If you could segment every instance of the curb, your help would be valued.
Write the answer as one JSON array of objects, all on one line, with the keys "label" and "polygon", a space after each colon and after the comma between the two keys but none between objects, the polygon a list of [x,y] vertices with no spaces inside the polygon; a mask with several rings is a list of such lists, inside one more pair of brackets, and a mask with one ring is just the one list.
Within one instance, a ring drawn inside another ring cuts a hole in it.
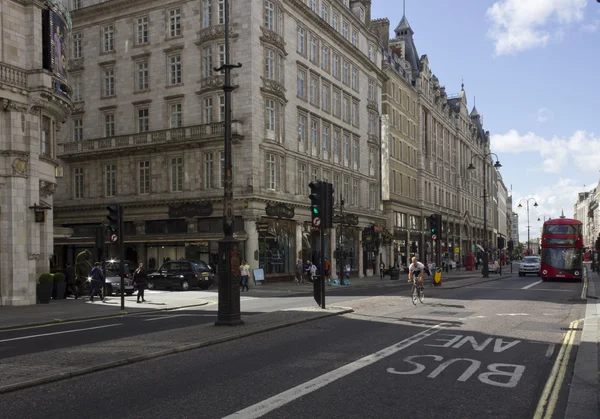
[{"label": "curb", "polygon": [[32,323],[28,323],[20,325],[4,327],[0,327],[0,332],[4,332],[26,328],[30,328],[47,326],[70,322],[78,322],[105,319],[116,317],[141,315],[144,314],[149,314],[164,311],[170,311],[188,308],[205,306],[209,304],[208,300],[197,304],[173,307],[152,309],[142,311],[130,312],[125,311],[123,312],[113,314],[94,316],[62,319],[55,319],[51,321]]},{"label": "curb", "polygon": [[[487,283],[495,281],[512,277],[512,275],[500,275],[500,276],[493,278],[489,278],[485,279],[481,278],[467,284],[452,286],[445,287],[445,289],[458,289],[466,287],[483,283]],[[440,287],[436,287],[434,288],[440,289],[444,289],[443,285]]]},{"label": "curb", "polygon": [[237,333],[212,340],[186,345],[138,356],[79,369],[75,371],[62,373],[22,382],[0,387],[0,394],[4,394],[40,385],[63,380],[113,368],[126,365],[179,353],[222,343],[271,331],[301,324],[330,317],[351,313],[355,310],[351,308],[347,308],[338,312],[332,313],[327,313],[322,316],[278,323],[256,330],[251,330],[243,332]]}]

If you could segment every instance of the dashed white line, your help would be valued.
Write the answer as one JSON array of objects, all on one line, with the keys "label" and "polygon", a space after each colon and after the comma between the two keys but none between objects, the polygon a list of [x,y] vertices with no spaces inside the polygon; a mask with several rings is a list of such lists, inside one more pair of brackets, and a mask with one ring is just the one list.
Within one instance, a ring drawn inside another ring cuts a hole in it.
[{"label": "dashed white line", "polygon": [[545,356],[549,358],[552,356],[556,346],[555,344],[549,344],[548,348],[546,352]]},{"label": "dashed white line", "polygon": [[[176,315],[169,315],[161,316],[143,320],[144,321],[152,321],[165,319],[169,319],[178,317],[191,316],[190,314],[178,314]],[[214,314],[209,314],[212,316],[214,316]]]},{"label": "dashed white line", "polygon": [[99,329],[111,327],[118,326],[122,325],[122,323],[118,324],[114,324],[98,326],[87,328],[81,329],[77,329],[55,332],[47,333],[34,335],[24,336],[19,337],[0,340],[0,343],[13,341],[29,339],[54,335],[64,334],[85,331]]},{"label": "dashed white line", "polygon": [[522,289],[528,289],[533,287],[534,286],[543,282],[544,281],[540,280],[538,281],[521,288]]},{"label": "dashed white line", "polygon": [[530,314],[526,313],[500,313],[496,315],[499,316],[527,316]]}]

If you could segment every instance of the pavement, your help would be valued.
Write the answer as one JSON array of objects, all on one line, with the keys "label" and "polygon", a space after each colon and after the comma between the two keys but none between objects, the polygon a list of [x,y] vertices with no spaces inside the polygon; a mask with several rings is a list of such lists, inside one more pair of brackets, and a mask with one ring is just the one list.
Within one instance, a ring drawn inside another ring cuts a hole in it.
[{"label": "pavement", "polygon": [[[196,324],[103,341],[72,345],[19,355],[9,348],[23,340],[40,347],[51,345],[55,335],[47,336],[37,330],[61,330],[69,325],[53,325],[31,330],[0,332],[0,417],[53,418],[166,418],[295,418],[319,417],[338,418],[395,417],[467,419],[486,417],[500,418],[563,417],[569,408],[569,378],[577,371],[578,344],[586,332],[577,325],[587,317],[587,304],[581,297],[584,283],[544,282],[535,277],[506,276],[484,281],[474,278],[457,279],[454,287],[425,287],[425,303],[413,305],[405,283],[396,286],[330,291],[330,300],[336,300],[328,310],[295,308],[245,316],[243,327],[216,327],[211,324]],[[133,327],[143,327],[142,320],[151,325],[176,321],[178,313],[199,314],[206,308],[126,317]],[[62,335],[69,338],[94,332],[89,330]],[[124,329],[125,323],[98,330]],[[266,295],[247,302],[272,299]],[[351,310],[342,300],[351,297]],[[297,297],[287,298],[276,297],[293,303]]]}]

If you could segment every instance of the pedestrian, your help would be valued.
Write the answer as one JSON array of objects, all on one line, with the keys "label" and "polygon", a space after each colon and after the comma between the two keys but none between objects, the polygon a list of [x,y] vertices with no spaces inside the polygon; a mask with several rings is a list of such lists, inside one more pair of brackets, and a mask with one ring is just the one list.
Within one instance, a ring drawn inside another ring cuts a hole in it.
[{"label": "pedestrian", "polygon": [[133,275],[133,283],[137,288],[138,293],[137,296],[137,303],[146,302],[144,298],[144,292],[147,282],[147,272],[144,268],[143,263],[140,263]]},{"label": "pedestrian", "polygon": [[325,260],[325,277],[330,281],[331,268],[331,264],[329,260],[326,257]]},{"label": "pedestrian", "polygon": [[76,285],[74,267],[69,263],[67,263],[65,271],[65,276],[66,288],[65,297],[71,293],[77,300],[79,297],[78,287]]},{"label": "pedestrian", "polygon": [[310,260],[307,260],[303,267],[304,268],[304,272],[307,282],[311,282],[311,278],[310,271],[312,263],[311,264]]},{"label": "pedestrian", "polygon": [[380,280],[383,280],[384,276],[385,263],[381,259],[379,267],[380,269]]},{"label": "pedestrian", "polygon": [[302,262],[301,259],[297,259],[296,270],[296,278],[295,280],[296,284],[305,283],[304,276],[304,267]]},{"label": "pedestrian", "polygon": [[317,274],[317,266],[314,264],[310,263],[310,268],[309,273],[311,282],[315,283],[313,282],[315,281]]},{"label": "pedestrian", "polygon": [[104,301],[103,288],[105,280],[104,275],[100,266],[101,266],[99,262],[96,262],[95,265],[90,274],[91,280],[92,291],[90,297],[90,301],[94,301],[94,296],[99,295],[101,301]]},{"label": "pedestrian", "polygon": [[240,267],[240,274],[241,276],[240,285],[242,293],[244,290],[244,288],[248,291],[249,291],[248,282],[250,271],[250,266],[245,259],[242,263]]}]

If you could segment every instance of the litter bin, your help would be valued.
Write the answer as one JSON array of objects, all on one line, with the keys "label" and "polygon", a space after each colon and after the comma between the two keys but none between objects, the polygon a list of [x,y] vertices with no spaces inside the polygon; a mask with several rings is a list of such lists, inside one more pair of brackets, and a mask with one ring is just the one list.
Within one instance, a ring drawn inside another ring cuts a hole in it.
[{"label": "litter bin", "polygon": [[440,286],[442,283],[442,268],[438,267],[436,267],[434,274],[434,285],[436,286]]},{"label": "litter bin", "polygon": [[399,280],[400,274],[400,270],[396,268],[392,268],[390,269],[389,270],[390,280]]}]

